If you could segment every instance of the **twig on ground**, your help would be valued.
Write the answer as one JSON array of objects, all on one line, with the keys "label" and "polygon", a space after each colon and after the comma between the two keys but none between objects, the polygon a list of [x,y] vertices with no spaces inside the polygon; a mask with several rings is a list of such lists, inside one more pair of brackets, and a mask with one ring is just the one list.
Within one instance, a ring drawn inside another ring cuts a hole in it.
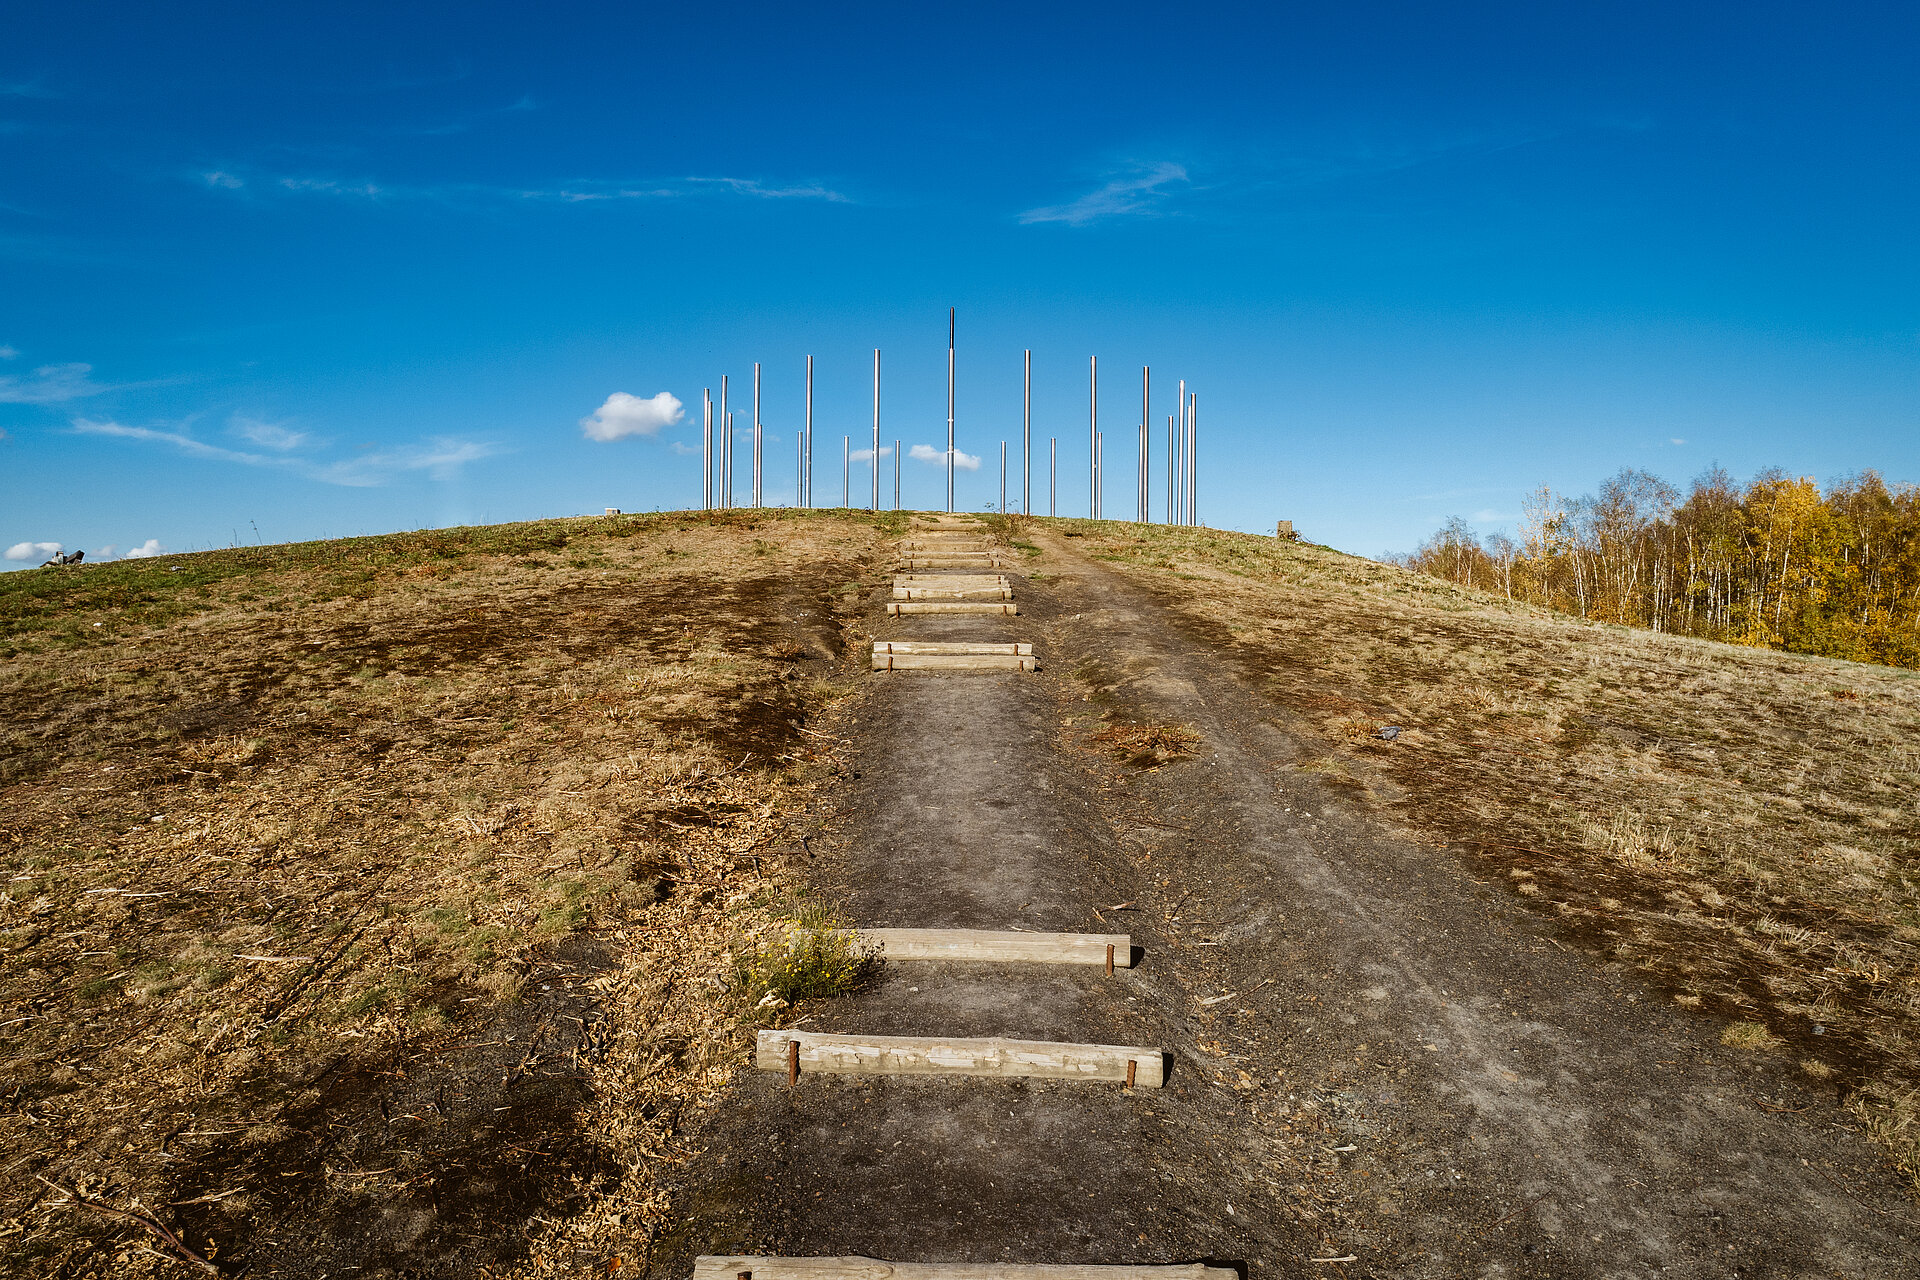
[{"label": "twig on ground", "polygon": [[70,1188],[64,1187],[36,1174],[35,1179],[68,1197],[72,1202],[100,1216],[131,1223],[145,1229],[170,1249],[178,1259],[194,1264],[209,1274],[220,1275],[220,1269],[213,1263],[189,1247],[167,1228],[150,1217],[128,1210],[119,1209],[91,1199]]}]

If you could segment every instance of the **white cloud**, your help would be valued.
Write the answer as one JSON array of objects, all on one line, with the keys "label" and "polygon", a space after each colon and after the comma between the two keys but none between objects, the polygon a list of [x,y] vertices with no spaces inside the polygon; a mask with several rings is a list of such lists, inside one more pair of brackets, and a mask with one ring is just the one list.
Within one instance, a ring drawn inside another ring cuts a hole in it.
[{"label": "white cloud", "polygon": [[90,381],[92,366],[84,363],[67,363],[36,368],[31,379],[0,375],[0,403],[51,404],[98,394],[108,389]]},{"label": "white cloud", "polygon": [[1030,209],[1019,215],[1021,224],[1057,222],[1079,227],[1107,217],[1152,213],[1169,193],[1164,188],[1175,183],[1188,183],[1190,179],[1184,166],[1169,162],[1161,162],[1131,176],[1112,179],[1097,189],[1067,204]]},{"label": "white cloud", "polygon": [[57,542],[39,542],[23,541],[8,548],[4,554],[7,560],[21,561],[35,559],[43,560],[62,553],[64,544]]},{"label": "white cloud", "polygon": [[99,548],[93,553],[96,559],[103,560],[111,559],[114,555],[116,551],[116,544],[108,544]]},{"label": "white cloud", "polygon": [[579,420],[583,433],[589,439],[605,443],[632,435],[651,436],[682,419],[682,402],[664,390],[650,398],[642,398],[623,392],[612,393],[601,407],[588,417]]},{"label": "white cloud", "polygon": [[237,415],[231,419],[230,427],[233,433],[258,445],[281,451],[293,450],[305,444],[309,438],[307,434],[290,430],[280,425]]},{"label": "white cloud", "polygon": [[[849,456],[851,462],[863,462],[872,461],[875,452],[870,448],[853,450]],[[882,446],[879,452],[883,459],[894,452],[891,446]]]},{"label": "white cloud", "polygon": [[225,171],[215,170],[206,172],[201,175],[206,184],[210,187],[227,190],[235,190],[245,187],[244,179]]},{"label": "white cloud", "polygon": [[1688,442],[1683,438],[1675,438],[1670,438],[1670,444],[1677,446],[1683,446]]},{"label": "white cloud", "polygon": [[153,558],[166,554],[166,548],[156,539],[150,538],[141,545],[129,549],[123,558],[128,559]]},{"label": "white cloud", "polygon": [[10,360],[18,357],[20,353],[18,349],[10,345],[0,344],[0,359]]},{"label": "white cloud", "polygon": [[[908,456],[915,460],[927,462],[944,467],[946,459],[945,450],[924,444],[916,444],[909,449]],[[957,469],[979,471],[982,461],[981,456],[968,454],[956,449],[954,455],[954,462]]]}]

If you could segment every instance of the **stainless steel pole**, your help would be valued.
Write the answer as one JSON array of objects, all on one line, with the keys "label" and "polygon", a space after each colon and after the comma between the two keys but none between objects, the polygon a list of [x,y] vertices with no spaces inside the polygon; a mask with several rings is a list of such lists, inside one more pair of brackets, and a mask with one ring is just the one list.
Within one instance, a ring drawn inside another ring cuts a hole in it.
[{"label": "stainless steel pole", "polygon": [[875,349],[874,359],[873,413],[872,436],[872,489],[870,509],[877,513],[880,509],[879,449],[880,445],[880,382],[881,370],[879,349]]},{"label": "stainless steel pole", "polygon": [[1167,496],[1165,518],[1165,523],[1170,526],[1175,523],[1176,428],[1174,415],[1167,415],[1167,463],[1166,476]]},{"label": "stainless steel pole", "polygon": [[1181,379],[1179,385],[1179,442],[1178,457],[1179,475],[1177,507],[1179,513],[1175,523],[1182,525],[1186,524],[1185,511],[1186,487],[1185,483],[1187,412],[1187,397],[1185,380]]},{"label": "stainless steel pole", "polygon": [[1032,513],[1031,489],[1031,349],[1025,351],[1025,372],[1023,402],[1023,475],[1021,512],[1028,515]]},{"label": "stainless steel pole", "polygon": [[806,444],[804,432],[796,435],[796,508],[805,508],[805,450]]},{"label": "stainless steel pole", "polygon": [[731,506],[731,471],[732,449],[731,416],[729,408],[729,376],[723,374],[720,419],[720,427],[722,432],[721,449],[721,484],[720,507],[728,510]]},{"label": "stainless steel pole", "polygon": [[1150,451],[1150,368],[1143,365],[1142,378],[1142,414],[1139,437],[1139,458],[1137,520],[1142,523],[1148,522],[1150,501],[1149,473]]},{"label": "stainless steel pole", "polygon": [[1099,519],[1099,461],[1097,415],[1097,357],[1090,357],[1089,407],[1090,415],[1089,437],[1090,451],[1090,518]]},{"label": "stainless steel pole", "polygon": [[1190,428],[1189,433],[1190,445],[1189,485],[1190,493],[1189,506],[1190,522],[1198,527],[1197,496],[1198,492],[1197,475],[1198,452],[1197,435],[1197,392],[1191,397]]},{"label": "stainless steel pole", "polygon": [[955,359],[955,309],[950,307],[947,394],[946,491],[946,512],[954,512],[955,494],[955,424],[954,401]]},{"label": "stainless steel pole", "polygon": [[753,422],[752,435],[752,505],[756,508],[762,506],[763,492],[761,400],[761,365],[757,361],[754,366]]},{"label": "stainless steel pole", "polygon": [[[1098,432],[1096,438],[1096,510],[1103,513],[1104,484],[1103,464],[1104,460],[1104,432]],[[1104,518],[1102,514],[1097,518]]]},{"label": "stainless steel pole", "polygon": [[802,472],[802,505],[811,509],[813,496],[813,356],[809,354],[806,358],[805,423],[804,454]]}]

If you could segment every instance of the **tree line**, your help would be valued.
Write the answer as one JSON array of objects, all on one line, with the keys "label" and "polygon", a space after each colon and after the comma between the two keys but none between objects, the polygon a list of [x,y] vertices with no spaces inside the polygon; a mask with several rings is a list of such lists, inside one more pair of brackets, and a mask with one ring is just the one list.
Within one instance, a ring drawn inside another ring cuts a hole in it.
[{"label": "tree line", "polygon": [[1908,667],[1920,667],[1920,486],[1888,486],[1872,471],[1840,480],[1822,491],[1813,479],[1767,470],[1743,486],[1716,467],[1696,479],[1687,493],[1644,471],[1625,469],[1587,496],[1568,498],[1542,486],[1526,499],[1517,538],[1498,532],[1483,540],[1458,516],[1410,555],[1393,557],[1404,567],[1582,617],[1749,645]]}]

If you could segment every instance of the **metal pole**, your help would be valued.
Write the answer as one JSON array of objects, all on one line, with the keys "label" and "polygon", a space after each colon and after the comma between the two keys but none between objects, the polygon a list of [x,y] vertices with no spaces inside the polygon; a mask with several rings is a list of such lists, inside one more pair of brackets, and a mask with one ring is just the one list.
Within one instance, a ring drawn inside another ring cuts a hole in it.
[{"label": "metal pole", "polygon": [[1089,406],[1090,412],[1089,439],[1090,484],[1089,517],[1095,519],[1099,518],[1098,499],[1098,452],[1097,429],[1097,356],[1090,358]]},{"label": "metal pole", "polygon": [[872,485],[871,510],[877,513],[880,509],[879,493],[880,485],[879,458],[880,436],[880,350],[875,348],[874,357],[873,413],[872,438]]},{"label": "metal pole", "polygon": [[1143,365],[1142,376],[1142,414],[1139,436],[1138,511],[1137,520],[1142,523],[1148,522],[1150,502],[1150,368]]},{"label": "metal pole", "polygon": [[723,504],[725,509],[732,509],[734,504],[733,460],[734,431],[733,415],[729,412],[725,417],[724,425],[726,442],[726,492]]},{"label": "metal pole", "polygon": [[901,443],[897,438],[893,449],[894,497],[893,507],[897,511],[901,506]]},{"label": "metal pole", "polygon": [[1181,378],[1181,460],[1178,464],[1182,474],[1179,483],[1179,497],[1173,504],[1178,513],[1172,524],[1187,524],[1187,378]]},{"label": "metal pole", "polygon": [[761,365],[756,361],[754,368],[753,428],[752,441],[752,505],[756,508],[762,506],[763,492],[761,398]]},{"label": "metal pole", "polygon": [[809,354],[806,358],[805,420],[804,455],[802,473],[802,505],[811,509],[813,496],[812,475],[813,453],[813,356]]},{"label": "metal pole", "polygon": [[955,423],[954,400],[955,362],[955,309],[950,307],[949,323],[948,376],[947,384],[946,511],[950,513],[954,512],[955,492]]},{"label": "metal pole", "polygon": [[1057,437],[1049,437],[1049,469],[1048,473],[1049,491],[1049,515],[1053,517],[1056,513],[1057,488],[1056,479],[1057,449]]},{"label": "metal pole", "polygon": [[703,508],[710,510],[713,504],[713,406],[710,388],[703,388]]},{"label": "metal pole", "polygon": [[1023,475],[1021,513],[1030,515],[1032,510],[1031,492],[1031,352],[1028,348],[1025,353],[1025,374],[1023,400]]},{"label": "metal pole", "polygon": [[1167,466],[1166,475],[1167,495],[1165,523],[1170,526],[1175,523],[1175,456],[1176,429],[1174,415],[1167,415]]},{"label": "metal pole", "polygon": [[721,449],[721,484],[720,507],[728,510],[731,506],[731,471],[732,449],[731,416],[729,409],[729,377],[723,373],[720,420],[722,434]]},{"label": "metal pole", "polygon": [[1197,392],[1191,398],[1191,404],[1189,438],[1190,444],[1189,486],[1190,492],[1189,508],[1190,524],[1199,525],[1197,510],[1197,468],[1198,456],[1197,433]]}]

